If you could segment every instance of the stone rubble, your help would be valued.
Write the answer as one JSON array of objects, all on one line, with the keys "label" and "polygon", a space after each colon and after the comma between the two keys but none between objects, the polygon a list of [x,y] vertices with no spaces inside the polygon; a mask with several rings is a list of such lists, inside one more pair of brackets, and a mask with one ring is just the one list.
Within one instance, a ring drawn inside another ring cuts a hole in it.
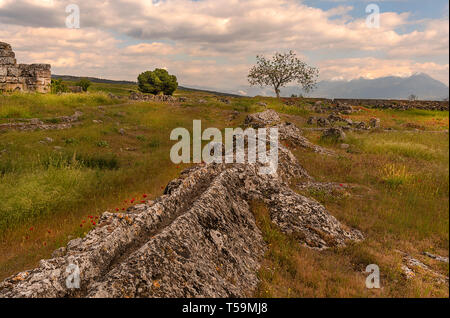
[{"label": "stone rubble", "polygon": [[144,94],[137,92],[132,92],[129,97],[130,100],[139,101],[146,101],[167,102],[175,102],[180,101],[181,103],[184,99],[179,99],[173,96],[169,95],[162,95]]},{"label": "stone rubble", "polygon": [[[83,114],[82,112],[76,111],[73,115],[69,116],[64,116],[53,118],[56,123],[47,123],[37,118],[28,119],[16,119],[16,121],[2,124],[0,124],[0,130],[11,130],[11,129],[23,131],[36,130],[57,130],[68,129],[80,123],[80,118]],[[17,120],[21,120],[18,123]]]}]

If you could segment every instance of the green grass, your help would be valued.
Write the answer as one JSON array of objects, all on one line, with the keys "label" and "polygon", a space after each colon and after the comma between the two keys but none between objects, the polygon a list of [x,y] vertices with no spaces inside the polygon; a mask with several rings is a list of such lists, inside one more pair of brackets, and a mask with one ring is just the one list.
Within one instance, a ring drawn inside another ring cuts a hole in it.
[{"label": "green grass", "polygon": [[[175,96],[186,96],[189,102],[178,104],[129,102],[110,98],[107,93],[124,96],[137,88],[133,85],[99,84],[94,83],[87,94],[46,95],[17,93],[0,96],[0,123],[16,118],[39,118],[48,122],[57,122],[57,117],[82,111],[81,124],[70,129],[42,131],[0,131],[0,279],[18,271],[35,266],[40,259],[49,257],[54,249],[66,244],[69,239],[85,235],[90,226],[81,226],[88,215],[98,216],[103,212],[121,210],[128,207],[130,198],[142,198],[144,193],[153,198],[160,196],[166,184],[188,165],[174,165],[169,158],[170,147],[176,142],[168,140],[171,130],[179,126],[192,131],[192,119],[202,119],[202,129],[209,127],[223,128],[241,126],[246,114],[265,110],[261,102],[280,113],[287,120],[304,127],[306,120],[313,113],[310,100],[297,99],[294,105],[286,105],[282,100],[265,97],[228,98],[231,103],[224,103],[216,96],[202,92],[176,91]],[[363,187],[340,196],[319,191],[308,191],[307,195],[315,198],[343,223],[360,229],[367,236],[363,244],[352,244],[345,248],[319,252],[299,246],[293,238],[285,235],[271,223],[265,206],[257,201],[251,206],[268,246],[268,251],[259,273],[261,282],[255,295],[263,297],[425,297],[448,296],[448,289],[422,277],[407,282],[401,274],[401,257],[394,251],[398,249],[417,256],[424,250],[448,256],[449,240],[449,169],[448,133],[406,132],[416,125],[425,131],[448,129],[448,112],[375,110],[364,110],[347,117],[357,120],[367,120],[372,117],[381,117],[382,126],[400,130],[395,132],[348,133],[345,142],[351,146],[347,151],[340,149],[340,143],[320,139],[320,132],[305,131],[304,135],[312,141],[335,150],[339,155],[335,157],[324,156],[299,149],[293,151],[300,162],[317,180],[357,184]],[[363,270],[368,263],[377,263],[381,269],[383,290],[370,292],[365,288]],[[448,266],[429,263],[441,273],[448,275]],[[230,122],[230,115],[236,110],[240,113]],[[46,142],[46,137],[53,138],[53,143]],[[201,98],[207,103],[198,103]]]},{"label": "green grass", "polygon": [[121,101],[109,98],[105,92],[95,92],[97,93],[82,94],[66,93],[61,95],[49,94],[41,94],[37,93],[33,94],[19,93],[15,93],[7,95],[0,95],[0,122],[5,119],[16,118],[52,118],[67,115],[72,115],[75,110],[81,110],[95,106],[117,104]]}]

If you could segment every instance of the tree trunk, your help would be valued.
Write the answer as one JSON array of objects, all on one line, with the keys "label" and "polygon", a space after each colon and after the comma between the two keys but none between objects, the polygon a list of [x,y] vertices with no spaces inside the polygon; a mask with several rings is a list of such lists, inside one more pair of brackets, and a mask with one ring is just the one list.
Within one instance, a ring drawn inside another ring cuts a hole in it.
[{"label": "tree trunk", "polygon": [[280,98],[280,91],[278,87],[275,87],[275,90],[277,98]]}]

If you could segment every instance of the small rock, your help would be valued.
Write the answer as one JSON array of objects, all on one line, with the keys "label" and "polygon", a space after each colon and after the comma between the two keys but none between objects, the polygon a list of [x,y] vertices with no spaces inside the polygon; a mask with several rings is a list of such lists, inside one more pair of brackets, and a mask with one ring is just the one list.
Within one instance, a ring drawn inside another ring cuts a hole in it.
[{"label": "small rock", "polygon": [[263,102],[258,102],[257,104],[260,106],[267,107],[267,103]]},{"label": "small rock", "polygon": [[345,139],[346,136],[342,129],[338,128],[329,128],[323,132],[322,138],[330,138],[338,140],[342,140]]},{"label": "small rock", "polygon": [[379,128],[380,124],[380,119],[378,118],[371,118],[369,122],[370,127],[375,128]]},{"label": "small rock", "polygon": [[324,118],[318,118],[317,121],[317,125],[321,127],[326,127],[330,125],[330,121],[329,123],[328,119]]},{"label": "small rock", "polygon": [[427,252],[422,253],[426,256],[427,256],[438,261],[445,262],[445,263],[449,263],[449,259],[448,257],[444,257],[437,255],[432,254]]},{"label": "small rock", "polygon": [[35,125],[40,125],[44,123],[37,118],[33,118],[31,119],[30,120],[30,124]]},{"label": "small rock", "polygon": [[312,116],[308,118],[307,123],[307,124],[312,125],[316,123],[317,122],[317,118],[313,116]]},{"label": "small rock", "polygon": [[345,149],[344,150],[349,148],[351,146],[348,144],[344,143],[343,142],[340,146],[341,149]]},{"label": "small rock", "polygon": [[125,131],[122,127],[119,131],[119,134],[123,136],[124,134],[125,136]]}]

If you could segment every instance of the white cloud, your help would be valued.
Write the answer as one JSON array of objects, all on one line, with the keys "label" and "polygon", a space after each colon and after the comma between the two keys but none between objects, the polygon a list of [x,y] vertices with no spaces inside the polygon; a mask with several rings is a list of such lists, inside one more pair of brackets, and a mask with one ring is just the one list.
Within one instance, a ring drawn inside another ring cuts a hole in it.
[{"label": "white cloud", "polygon": [[[167,67],[169,71],[175,73],[184,85],[204,85],[225,89],[238,85],[245,84],[247,72],[256,54],[271,54],[276,51],[294,49],[309,63],[321,66],[321,79],[342,78],[348,79],[362,76],[371,77],[412,73],[421,71],[448,83],[448,20],[413,21],[409,13],[384,12],[381,16],[381,27],[377,29],[368,29],[363,18],[355,20],[348,15],[353,7],[342,5],[327,11],[311,7],[294,0],[205,0],[201,1],[181,0],[154,1],[125,0],[109,1],[93,0],[80,4],[81,14],[81,29],[71,30],[64,27],[66,1],[59,0],[37,1],[33,0],[23,1],[0,0],[0,40],[12,43],[20,62],[44,62],[52,64],[54,73],[92,76],[134,80],[140,72],[156,67]],[[424,29],[403,33],[398,32],[398,28],[416,26],[419,22]]]}]

